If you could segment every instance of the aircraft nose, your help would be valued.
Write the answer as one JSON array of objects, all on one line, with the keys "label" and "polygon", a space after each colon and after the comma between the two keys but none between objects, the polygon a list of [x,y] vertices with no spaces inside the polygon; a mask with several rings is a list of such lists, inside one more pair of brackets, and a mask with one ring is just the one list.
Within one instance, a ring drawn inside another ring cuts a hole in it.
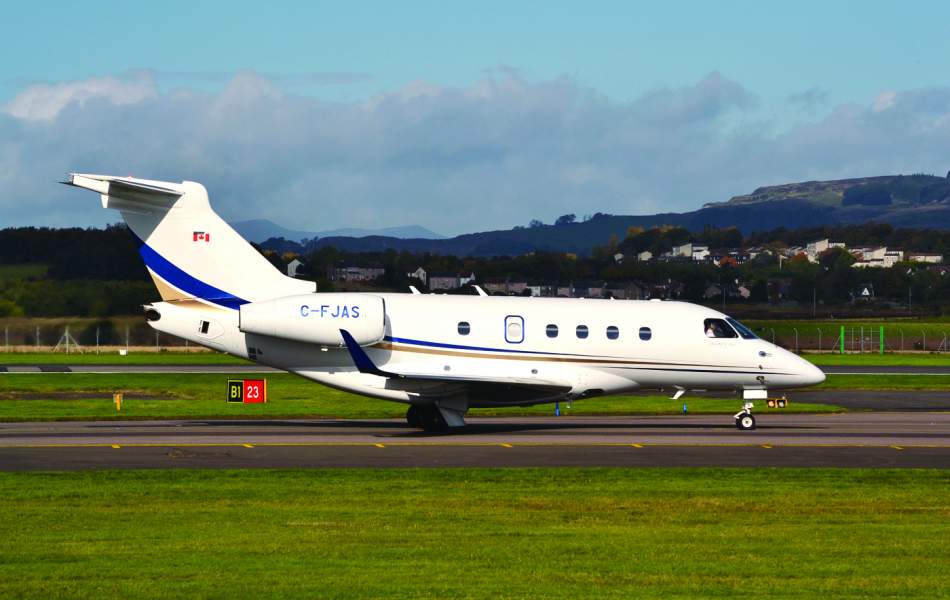
[{"label": "aircraft nose", "polygon": [[825,373],[818,367],[806,360],[799,357],[800,365],[800,370],[802,381],[802,385],[808,385],[806,386],[821,384],[826,378]]}]

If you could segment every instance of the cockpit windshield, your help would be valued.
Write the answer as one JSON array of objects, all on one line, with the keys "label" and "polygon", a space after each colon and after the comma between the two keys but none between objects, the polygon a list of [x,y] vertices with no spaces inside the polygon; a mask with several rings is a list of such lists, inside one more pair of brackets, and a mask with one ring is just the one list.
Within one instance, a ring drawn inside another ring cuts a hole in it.
[{"label": "cockpit windshield", "polygon": [[747,327],[742,324],[734,318],[727,318],[728,323],[732,325],[742,338],[747,339],[757,339],[757,336]]},{"label": "cockpit windshield", "polygon": [[725,320],[721,319],[710,318],[704,320],[704,327],[705,335],[710,338],[734,338],[738,337],[736,333]]}]

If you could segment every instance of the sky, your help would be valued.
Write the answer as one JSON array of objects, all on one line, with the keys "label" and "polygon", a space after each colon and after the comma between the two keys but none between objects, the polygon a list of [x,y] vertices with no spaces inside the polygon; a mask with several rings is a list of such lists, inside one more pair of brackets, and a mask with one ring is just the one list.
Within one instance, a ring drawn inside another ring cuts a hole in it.
[{"label": "sky", "polygon": [[59,2],[7,4],[0,26],[0,225],[97,226],[118,219],[84,194],[56,184],[69,170],[205,183],[218,212],[228,220],[267,218],[293,229],[313,230],[417,224],[448,235],[597,212],[632,214],[690,210],[766,185],[805,180],[916,172],[947,174],[950,160],[950,2],[563,2],[167,2],[90,2],[67,9]]}]

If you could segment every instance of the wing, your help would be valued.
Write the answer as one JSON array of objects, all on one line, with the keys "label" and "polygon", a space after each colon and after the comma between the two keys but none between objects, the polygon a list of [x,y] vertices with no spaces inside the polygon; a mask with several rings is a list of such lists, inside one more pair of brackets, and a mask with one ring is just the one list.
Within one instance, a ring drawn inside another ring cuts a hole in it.
[{"label": "wing", "polygon": [[396,366],[385,370],[378,367],[348,332],[341,329],[340,333],[353,360],[355,365],[360,372],[403,381],[425,383],[441,382],[449,384],[465,384],[473,397],[490,397],[504,394],[515,402],[560,397],[570,393],[574,385],[566,380],[559,380],[510,376],[500,376],[494,368],[492,373],[469,371],[436,371],[434,365],[427,363],[412,363]]}]

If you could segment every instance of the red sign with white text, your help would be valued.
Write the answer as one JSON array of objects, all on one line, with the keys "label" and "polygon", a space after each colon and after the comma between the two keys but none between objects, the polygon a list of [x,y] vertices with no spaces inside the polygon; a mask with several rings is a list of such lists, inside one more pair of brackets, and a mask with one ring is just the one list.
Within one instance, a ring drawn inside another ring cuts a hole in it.
[{"label": "red sign with white text", "polygon": [[266,403],[266,380],[260,379],[244,379],[244,386],[243,403]]}]

